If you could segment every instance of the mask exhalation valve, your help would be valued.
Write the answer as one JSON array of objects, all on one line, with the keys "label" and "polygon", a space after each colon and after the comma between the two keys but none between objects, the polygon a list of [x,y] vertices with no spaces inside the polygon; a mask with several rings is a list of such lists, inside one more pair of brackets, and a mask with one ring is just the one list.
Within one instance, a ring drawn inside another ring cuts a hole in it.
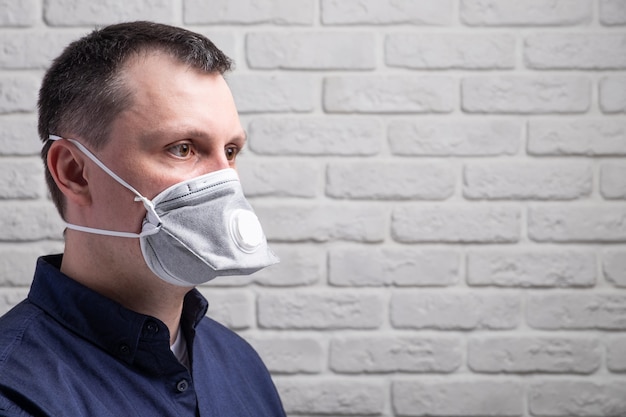
[{"label": "mask exhalation valve", "polygon": [[235,211],[231,216],[231,234],[234,241],[241,250],[248,253],[254,252],[261,245],[264,235],[259,221],[256,215],[250,211],[240,209]]}]

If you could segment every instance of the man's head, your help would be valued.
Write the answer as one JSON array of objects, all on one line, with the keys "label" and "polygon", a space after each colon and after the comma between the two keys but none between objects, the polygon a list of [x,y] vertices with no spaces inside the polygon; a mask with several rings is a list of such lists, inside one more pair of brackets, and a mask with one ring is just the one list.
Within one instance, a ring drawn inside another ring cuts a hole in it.
[{"label": "man's head", "polygon": [[[45,163],[50,145],[47,141],[49,134],[71,137],[80,137],[86,146],[94,150],[102,148],[109,138],[112,124],[118,116],[134,104],[134,92],[126,85],[125,70],[133,58],[152,53],[160,53],[199,72],[223,74],[231,68],[231,60],[204,36],[177,27],[147,22],[132,22],[113,25],[95,31],[69,45],[54,62],[44,77],[39,97],[39,119],[38,128],[40,137],[45,143],[41,153]],[[54,202],[62,216],[64,216],[64,196],[56,184],[50,172],[46,168],[46,179]]]}]

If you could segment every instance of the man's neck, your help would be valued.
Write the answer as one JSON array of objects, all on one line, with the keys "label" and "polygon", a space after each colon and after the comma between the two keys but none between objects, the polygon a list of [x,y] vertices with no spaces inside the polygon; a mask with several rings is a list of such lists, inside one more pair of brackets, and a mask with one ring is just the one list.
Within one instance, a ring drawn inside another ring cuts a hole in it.
[{"label": "man's neck", "polygon": [[[133,262],[124,263],[124,255],[106,252],[107,245],[102,245],[98,242],[97,246],[104,248],[97,251],[91,247],[94,243],[90,236],[74,236],[75,240],[67,236],[65,250],[60,271],[87,287],[133,311],[154,317],[160,320],[168,327],[170,335],[170,345],[174,343],[179,330],[185,294],[191,289],[174,286],[156,277],[145,264],[136,270],[121,267],[121,265],[137,265],[136,257]],[[127,252],[127,256],[133,257],[132,253]],[[107,238],[111,239],[125,239],[123,238]]]}]

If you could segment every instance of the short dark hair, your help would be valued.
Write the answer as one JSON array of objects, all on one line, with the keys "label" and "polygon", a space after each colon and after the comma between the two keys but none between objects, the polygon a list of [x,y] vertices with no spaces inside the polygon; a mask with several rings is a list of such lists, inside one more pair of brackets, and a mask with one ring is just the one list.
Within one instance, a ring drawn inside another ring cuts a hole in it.
[{"label": "short dark hair", "polygon": [[147,52],[156,51],[165,53],[178,61],[202,72],[223,74],[231,69],[232,61],[205,36],[177,27],[145,21],[139,21],[111,25],[98,29],[68,45],[59,57],[54,60],[45,75],[39,93],[38,107],[39,111],[38,130],[41,140],[45,142],[41,153],[46,169],[46,179],[53,201],[63,218],[65,208],[64,197],[51,176],[46,163],[50,142],[47,137],[51,134],[81,136],[92,150],[101,148],[108,139],[111,124],[119,114],[132,104],[132,94],[122,81],[121,72],[130,57]]}]

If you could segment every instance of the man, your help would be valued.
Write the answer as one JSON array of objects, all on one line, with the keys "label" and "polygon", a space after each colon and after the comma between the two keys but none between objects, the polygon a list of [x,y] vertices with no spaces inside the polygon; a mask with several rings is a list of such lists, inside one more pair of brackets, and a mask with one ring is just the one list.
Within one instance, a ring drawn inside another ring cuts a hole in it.
[{"label": "man", "polygon": [[28,298],[0,319],[0,416],[144,416],[284,416],[280,399],[266,369],[253,349],[238,336],[206,317],[207,302],[193,287],[219,275],[247,274],[278,261],[268,248],[260,226],[244,198],[234,169],[236,158],[246,139],[223,73],[230,69],[231,61],[205,37],[179,28],[146,22],[111,25],[70,44],[45,75],[39,96],[39,127],[51,196],[67,225],[64,254],[40,258]]}]

